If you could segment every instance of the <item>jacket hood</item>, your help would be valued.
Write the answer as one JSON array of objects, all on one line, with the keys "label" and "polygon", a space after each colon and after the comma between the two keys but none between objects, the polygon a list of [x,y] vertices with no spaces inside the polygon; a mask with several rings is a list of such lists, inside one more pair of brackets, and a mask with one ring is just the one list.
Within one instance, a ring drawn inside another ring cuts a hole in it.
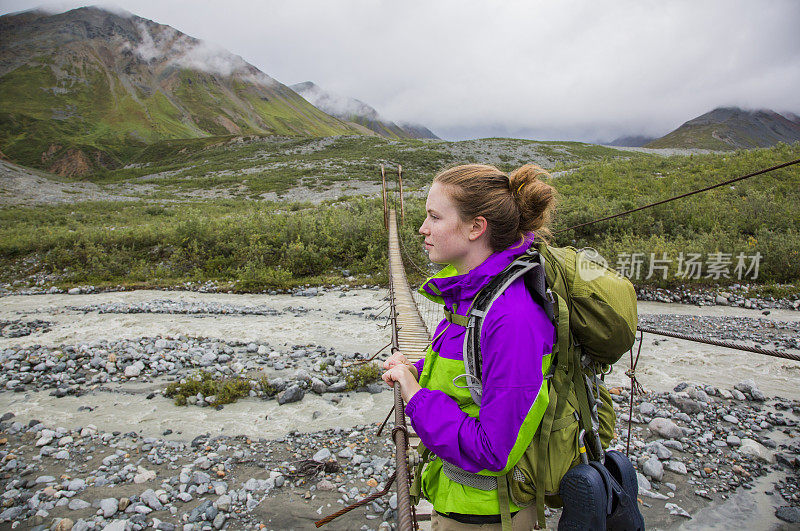
[{"label": "jacket hood", "polygon": [[515,244],[501,251],[493,253],[481,264],[467,273],[458,275],[454,266],[448,265],[436,274],[428,279],[417,291],[433,301],[451,308],[455,302],[459,314],[466,314],[468,306],[481,289],[495,276],[502,271],[518,257],[526,252],[534,244],[534,236],[531,232],[521,244]]}]

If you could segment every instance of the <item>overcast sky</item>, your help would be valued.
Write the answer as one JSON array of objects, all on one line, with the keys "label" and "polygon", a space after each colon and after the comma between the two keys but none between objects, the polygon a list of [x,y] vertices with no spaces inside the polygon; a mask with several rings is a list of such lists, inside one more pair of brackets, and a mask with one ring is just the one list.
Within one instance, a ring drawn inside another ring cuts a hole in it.
[{"label": "overcast sky", "polygon": [[[663,135],[689,119],[722,105],[800,113],[800,0],[709,1],[554,1],[374,0],[224,0],[118,0],[112,4],[229,50],[285,84],[311,80],[326,89],[365,101],[389,119],[422,123],[445,139],[510,136],[540,139],[609,140],[625,134]],[[61,11],[90,3],[0,0],[0,14],[48,5]]]}]

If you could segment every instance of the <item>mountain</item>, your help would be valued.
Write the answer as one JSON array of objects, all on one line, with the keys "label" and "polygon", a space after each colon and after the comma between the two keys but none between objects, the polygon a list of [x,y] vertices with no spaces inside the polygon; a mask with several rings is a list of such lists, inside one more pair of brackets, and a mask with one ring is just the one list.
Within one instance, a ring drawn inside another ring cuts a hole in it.
[{"label": "mountain", "polygon": [[415,124],[399,124],[383,119],[373,107],[359,100],[335,94],[327,91],[310,81],[307,81],[289,86],[296,92],[318,108],[331,115],[343,120],[363,126],[381,136],[389,138],[418,138],[437,139],[438,137],[428,129],[423,126]]},{"label": "mountain", "polygon": [[192,138],[218,135],[267,134],[323,136],[343,134],[364,134],[359,128],[322,112],[288,88],[234,54],[189,36],[173,28],[136,16],[88,6],[52,16],[39,10],[0,16],[0,150],[12,160],[65,175],[81,175],[99,167],[115,167],[133,146],[170,138]]},{"label": "mountain", "polygon": [[650,137],[639,135],[632,135],[626,136],[619,137],[608,143],[607,145],[613,146],[626,147],[641,147],[654,140],[654,137]]},{"label": "mountain", "polygon": [[721,107],[688,121],[675,130],[660,138],[649,143],[644,147],[663,148],[669,147],[686,148],[699,148],[719,150],[744,149],[773,146],[779,142],[791,143],[800,141],[800,119],[793,114],[782,115],[770,110],[744,110],[737,107]]}]

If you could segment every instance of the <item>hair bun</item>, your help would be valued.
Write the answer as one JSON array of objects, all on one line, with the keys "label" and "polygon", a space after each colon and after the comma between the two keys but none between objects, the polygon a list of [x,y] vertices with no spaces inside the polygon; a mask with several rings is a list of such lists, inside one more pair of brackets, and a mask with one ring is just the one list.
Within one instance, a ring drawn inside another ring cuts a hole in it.
[{"label": "hair bun", "polygon": [[524,232],[547,232],[545,226],[550,222],[556,203],[556,189],[541,179],[551,179],[549,174],[539,166],[534,164],[527,164],[515,170],[509,174],[509,188],[520,212],[520,230]]}]

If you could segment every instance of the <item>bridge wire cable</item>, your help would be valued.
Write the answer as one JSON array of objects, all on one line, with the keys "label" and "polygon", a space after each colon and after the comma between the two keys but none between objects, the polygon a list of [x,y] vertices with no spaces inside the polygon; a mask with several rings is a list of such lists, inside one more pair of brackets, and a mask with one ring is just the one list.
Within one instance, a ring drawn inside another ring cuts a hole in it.
[{"label": "bridge wire cable", "polygon": [[796,164],[800,163],[800,159],[796,159],[791,161],[776,165],[722,182],[656,202],[609,216],[558,230],[552,231],[553,235],[582,227],[609,220],[673,201],[733,183],[759,175]]},{"label": "bridge wire cable", "polygon": [[637,326],[637,331],[649,333],[712,345],[766,355],[774,357],[796,361],[800,361],[800,354],[797,354],[742,345],[726,341],[716,340],[710,339],[657,329],[645,326]]}]

